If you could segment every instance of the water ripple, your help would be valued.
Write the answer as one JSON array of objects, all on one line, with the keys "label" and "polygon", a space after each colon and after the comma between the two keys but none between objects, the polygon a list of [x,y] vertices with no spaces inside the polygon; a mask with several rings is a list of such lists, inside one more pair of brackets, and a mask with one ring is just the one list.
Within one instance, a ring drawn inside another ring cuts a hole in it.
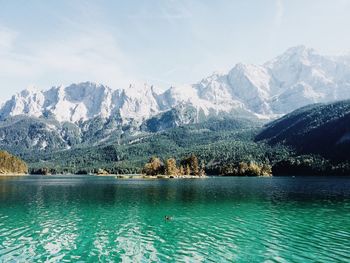
[{"label": "water ripple", "polygon": [[[310,179],[302,180],[301,188],[297,187],[297,180],[286,182],[282,179],[261,180],[252,178],[248,179],[200,180],[161,182],[127,181],[121,184],[118,180],[91,178],[85,179],[68,179],[54,178],[53,182],[48,179],[18,181],[1,181],[4,192],[0,197],[0,262],[69,262],[73,261],[106,262],[306,262],[350,262],[350,184],[346,181],[341,181],[338,186],[332,181],[332,189],[325,189],[324,185],[317,184],[321,189],[312,187]],[[172,215],[172,220],[168,221],[164,220],[164,215]]]}]

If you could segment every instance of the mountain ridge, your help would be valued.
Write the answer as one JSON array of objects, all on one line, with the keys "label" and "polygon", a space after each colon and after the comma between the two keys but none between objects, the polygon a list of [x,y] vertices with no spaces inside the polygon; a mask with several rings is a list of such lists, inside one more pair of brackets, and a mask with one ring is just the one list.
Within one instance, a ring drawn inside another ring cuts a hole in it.
[{"label": "mountain ridge", "polygon": [[32,89],[23,90],[4,103],[0,110],[0,119],[3,120],[11,116],[24,115],[38,117],[45,117],[50,116],[60,122],[68,122],[77,123],[98,117],[108,118],[115,114],[121,117],[123,125],[136,121],[140,126],[143,121],[181,105],[187,105],[194,108],[206,116],[234,112],[238,110],[248,113],[259,118],[272,119],[290,112],[295,109],[313,103],[334,101],[340,99],[350,98],[350,60],[347,56],[329,57],[320,55],[314,50],[300,45],[289,49],[281,55],[261,65],[238,63],[227,73],[215,73],[192,85],[172,86],[163,92],[155,91],[154,87],[146,84],[142,87],[131,85],[127,88],[113,89],[105,85],[88,82],[84,82],[67,86],[56,86],[47,90],[39,91]]},{"label": "mountain ridge", "polygon": [[112,141],[116,143],[128,136],[136,136],[140,133],[154,133],[183,125],[199,123],[212,118],[245,118],[257,121],[267,121],[286,114],[298,108],[309,104],[331,102],[338,99],[350,98],[350,57],[343,56],[335,57],[326,57],[309,48],[300,46],[289,49],[281,55],[261,65],[237,63],[228,73],[215,73],[192,85],[173,86],[164,91],[157,91],[155,87],[149,85],[139,86],[131,85],[127,88],[114,90],[107,86],[90,82],[84,82],[67,86],[57,86],[41,91],[30,88],[17,93],[0,108],[0,147],[18,154],[29,152],[43,152],[60,150],[89,145],[97,145]]},{"label": "mountain ridge", "polygon": [[332,103],[322,103],[305,106],[286,115],[279,119],[267,124],[263,129],[256,137],[256,141],[265,141],[271,145],[275,145],[281,143],[294,149],[300,154],[316,154],[334,160],[347,161],[350,153],[350,100],[345,100]]}]

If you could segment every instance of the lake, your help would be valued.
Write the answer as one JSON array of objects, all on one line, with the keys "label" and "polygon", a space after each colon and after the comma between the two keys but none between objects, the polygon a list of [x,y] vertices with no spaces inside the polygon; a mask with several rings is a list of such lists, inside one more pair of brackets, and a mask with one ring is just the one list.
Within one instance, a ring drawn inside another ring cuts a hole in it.
[{"label": "lake", "polygon": [[[350,177],[327,178],[323,177],[226,178],[218,177],[203,179],[137,180],[116,179],[112,177],[74,176],[31,176],[27,177],[0,177],[0,262],[59,262],[70,261],[107,262],[111,261],[134,262],[312,262],[350,262]],[[164,220],[166,215],[171,216],[171,220]]]}]

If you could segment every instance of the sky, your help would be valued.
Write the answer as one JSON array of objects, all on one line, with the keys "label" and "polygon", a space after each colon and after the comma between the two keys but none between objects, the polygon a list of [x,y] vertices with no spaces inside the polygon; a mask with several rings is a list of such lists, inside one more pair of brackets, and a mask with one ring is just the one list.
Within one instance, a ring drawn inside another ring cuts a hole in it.
[{"label": "sky", "polygon": [[350,0],[209,0],[162,0],[95,1],[71,0],[50,1],[42,0],[0,0],[0,102],[10,98],[14,93],[32,86],[42,89],[84,81],[92,81],[108,85],[112,88],[125,88],[131,84],[142,85],[146,83],[164,89],[174,85],[197,82],[215,71],[227,71],[239,62],[261,64],[282,53],[291,46],[302,45],[316,49],[322,54],[331,55],[350,52]]}]

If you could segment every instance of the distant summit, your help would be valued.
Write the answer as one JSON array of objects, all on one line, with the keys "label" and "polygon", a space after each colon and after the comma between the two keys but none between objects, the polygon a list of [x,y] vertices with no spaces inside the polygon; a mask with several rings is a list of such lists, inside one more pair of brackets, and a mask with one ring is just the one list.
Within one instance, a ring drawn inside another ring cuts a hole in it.
[{"label": "distant summit", "polygon": [[156,92],[152,85],[137,86],[131,85],[127,88],[115,89],[95,83],[87,82],[65,86],[54,87],[45,91],[38,91],[32,88],[24,90],[15,95],[0,108],[0,119],[4,120],[10,117],[21,115],[50,118],[60,122],[80,123],[98,117],[105,119],[118,117],[122,125],[133,123],[140,124],[148,119],[180,107],[192,108],[197,116],[207,116],[227,114],[237,116],[243,114],[268,119],[283,115],[308,104],[320,102],[329,102],[337,100],[350,98],[350,58],[345,56],[333,57],[322,56],[312,49],[302,46],[289,48],[285,53],[261,65],[238,63],[227,73],[215,73],[193,85],[174,86],[163,92]]}]

